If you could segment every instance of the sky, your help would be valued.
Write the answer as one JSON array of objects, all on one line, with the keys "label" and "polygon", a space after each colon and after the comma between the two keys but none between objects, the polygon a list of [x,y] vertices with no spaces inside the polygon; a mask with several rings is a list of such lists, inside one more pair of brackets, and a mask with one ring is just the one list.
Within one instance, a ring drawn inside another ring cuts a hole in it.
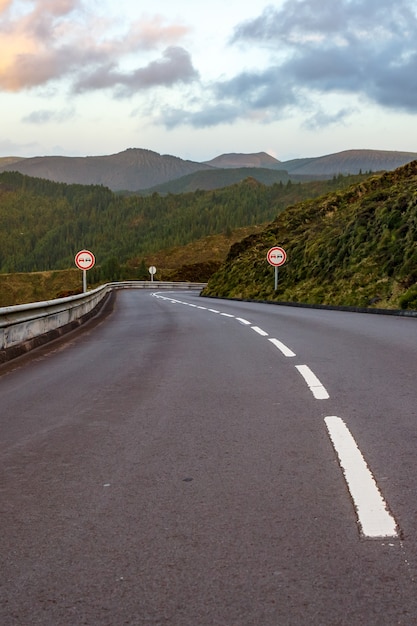
[{"label": "sky", "polygon": [[0,156],[32,156],[55,155],[80,156],[114,154],[129,148],[142,148],[199,162],[209,160],[221,154],[267,152],[281,161],[303,157],[314,157],[352,149],[392,150],[417,152],[417,0],[279,0],[273,3],[261,0],[156,0],[144,3],[140,0],[0,0]]}]

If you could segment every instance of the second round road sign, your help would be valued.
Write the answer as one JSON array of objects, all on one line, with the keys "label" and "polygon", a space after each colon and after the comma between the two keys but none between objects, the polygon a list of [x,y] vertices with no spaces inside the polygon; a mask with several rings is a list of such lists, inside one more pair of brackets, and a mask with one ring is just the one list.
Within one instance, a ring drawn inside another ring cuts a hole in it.
[{"label": "second round road sign", "polygon": [[286,260],[287,256],[286,252],[283,248],[278,246],[275,246],[268,250],[267,256],[267,260],[269,264],[273,266],[278,267],[284,264]]},{"label": "second round road sign", "polygon": [[95,258],[93,253],[87,250],[81,250],[76,254],[75,259],[75,263],[78,268],[82,270],[89,270],[94,266],[95,262]]}]

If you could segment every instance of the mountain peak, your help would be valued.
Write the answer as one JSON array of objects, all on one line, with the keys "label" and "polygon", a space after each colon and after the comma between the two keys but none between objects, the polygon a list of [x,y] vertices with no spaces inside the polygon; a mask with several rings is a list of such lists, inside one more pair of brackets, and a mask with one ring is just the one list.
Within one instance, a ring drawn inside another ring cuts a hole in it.
[{"label": "mountain peak", "polygon": [[247,154],[241,153],[229,153],[223,154],[209,161],[203,162],[207,165],[219,168],[225,168],[260,167],[273,168],[279,165],[281,162],[265,152],[261,152],[257,153],[251,153]]}]

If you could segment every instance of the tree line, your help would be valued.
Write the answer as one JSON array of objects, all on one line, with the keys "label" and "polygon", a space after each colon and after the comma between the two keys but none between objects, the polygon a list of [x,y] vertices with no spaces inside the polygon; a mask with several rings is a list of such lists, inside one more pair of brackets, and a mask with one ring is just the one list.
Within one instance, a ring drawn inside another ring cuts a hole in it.
[{"label": "tree line", "polygon": [[128,260],[142,258],[151,253],[176,246],[181,246],[209,235],[229,232],[238,227],[261,224],[272,220],[289,205],[324,194],[330,190],[343,188],[367,176],[339,176],[327,181],[264,185],[251,178],[226,188],[209,191],[198,190],[191,193],[160,195],[156,193],[149,196],[115,194],[104,186],[57,183],[12,172],[1,172],[0,177],[0,273],[41,271],[74,267],[75,253],[82,248],[92,249],[97,260],[96,272],[101,271],[105,280],[119,279],[123,273],[136,278],[146,270],[142,262],[134,268]]}]

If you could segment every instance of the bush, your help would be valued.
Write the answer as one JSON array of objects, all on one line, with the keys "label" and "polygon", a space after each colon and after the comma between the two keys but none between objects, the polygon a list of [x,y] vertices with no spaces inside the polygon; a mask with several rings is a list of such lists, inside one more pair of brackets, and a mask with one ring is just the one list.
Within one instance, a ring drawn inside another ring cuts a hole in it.
[{"label": "bush", "polygon": [[401,309],[417,309],[417,284],[415,284],[402,295],[399,299],[399,304]]}]

